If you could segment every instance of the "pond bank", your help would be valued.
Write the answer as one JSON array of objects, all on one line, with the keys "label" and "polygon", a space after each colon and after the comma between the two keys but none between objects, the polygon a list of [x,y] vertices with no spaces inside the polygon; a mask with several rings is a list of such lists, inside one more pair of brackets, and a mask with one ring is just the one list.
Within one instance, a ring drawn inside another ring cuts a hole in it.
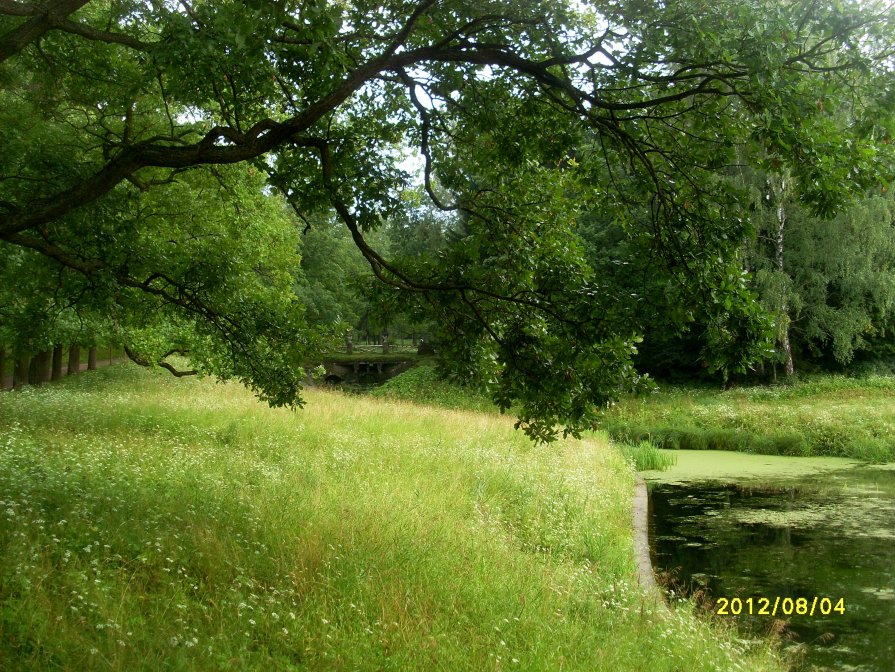
[{"label": "pond bank", "polygon": [[656,596],[661,600],[662,595],[655,579],[655,575],[650,556],[649,529],[649,503],[646,483],[641,475],[637,473],[634,489],[634,494],[632,506],[633,538],[635,561],[637,568],[638,583],[648,596]]}]

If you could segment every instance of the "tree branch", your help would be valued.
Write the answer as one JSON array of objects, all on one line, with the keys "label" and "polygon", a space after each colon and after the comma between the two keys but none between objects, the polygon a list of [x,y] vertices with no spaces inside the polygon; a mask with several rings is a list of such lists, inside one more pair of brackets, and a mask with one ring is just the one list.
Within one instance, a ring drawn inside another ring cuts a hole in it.
[{"label": "tree branch", "polygon": [[167,370],[177,377],[193,376],[198,374],[198,370],[188,370],[184,371],[178,370],[172,365],[165,361],[161,360],[157,362],[157,365]]},{"label": "tree branch", "polygon": [[0,14],[11,16],[33,16],[41,12],[41,7],[30,3],[16,2],[12,0],[0,0]]},{"label": "tree branch", "polygon": [[[522,298],[521,292],[511,296],[504,295],[465,283],[460,284],[421,282],[411,277],[387,260],[368,244],[361,231],[360,225],[345,204],[338,196],[335,186],[332,182],[331,158],[327,141],[319,138],[305,138],[295,144],[317,149],[320,155],[324,186],[330,196],[330,202],[349,231],[355,244],[367,260],[375,276],[386,285],[416,293],[443,292],[451,292],[463,295],[463,300],[467,301],[467,293],[475,294],[506,303],[520,305],[530,308],[549,316],[560,323],[571,324],[579,324],[545,305],[548,302]],[[484,322],[483,326],[490,329],[490,325]]]},{"label": "tree branch", "polygon": [[90,40],[113,44],[119,44],[140,51],[148,51],[152,45],[142,41],[135,37],[124,34],[105,31],[97,29],[85,24],[67,20],[52,21],[51,27],[67,33],[75,34]]},{"label": "tree branch", "polygon": [[[37,11],[26,14],[34,17],[18,27],[9,31],[0,37],[0,63],[18,53],[77,10],[84,6],[90,0],[57,0],[49,2]],[[11,12],[20,9],[17,3],[5,2],[2,9],[8,6]]]},{"label": "tree branch", "polygon": [[402,69],[398,69],[397,73],[402,82],[407,86],[410,98],[421,119],[421,131],[420,150],[423,155],[425,163],[424,168],[424,187],[433,203],[443,212],[459,210],[459,204],[444,204],[435,193],[431,178],[433,165],[429,144],[429,139],[431,128],[431,123],[428,112],[419,99],[416,93],[417,83]]},{"label": "tree branch", "polygon": [[[689,86],[656,97],[626,102],[615,102],[578,87],[566,77],[559,76],[549,69],[557,63],[556,59],[532,61],[503,48],[475,46],[429,47],[400,51],[394,42],[383,54],[370,60],[351,71],[325,95],[307,106],[299,113],[280,122],[264,119],[243,134],[233,127],[214,127],[196,144],[179,146],[146,142],[137,143],[123,148],[97,172],[74,186],[50,197],[12,207],[6,206],[6,213],[0,212],[0,237],[9,240],[9,235],[58,218],[73,210],[98,199],[140,169],[148,166],[178,168],[206,164],[230,164],[256,158],[289,141],[335,110],[371,80],[388,71],[400,73],[406,68],[431,63],[461,63],[501,67],[529,76],[546,90],[568,98],[581,117],[608,130],[612,124],[598,112],[610,113],[653,109],[659,106],[699,96],[739,96],[731,83],[745,76],[746,72],[735,71],[723,74],[705,72]],[[409,34],[413,24],[435,0],[427,0],[418,5],[401,34]],[[632,141],[627,143],[627,149],[642,158],[642,150]],[[43,15],[37,18],[44,30],[51,24]],[[66,5],[79,4],[74,0],[67,0]],[[228,145],[218,144],[221,139],[228,140]]]},{"label": "tree branch", "polygon": [[[193,376],[198,374],[198,370],[179,370],[168,362],[164,361],[166,357],[179,351],[172,350],[157,361],[155,365],[164,368],[177,377]],[[131,350],[127,345],[124,345],[124,350],[129,359],[140,366],[148,368],[152,367],[153,363]]]}]

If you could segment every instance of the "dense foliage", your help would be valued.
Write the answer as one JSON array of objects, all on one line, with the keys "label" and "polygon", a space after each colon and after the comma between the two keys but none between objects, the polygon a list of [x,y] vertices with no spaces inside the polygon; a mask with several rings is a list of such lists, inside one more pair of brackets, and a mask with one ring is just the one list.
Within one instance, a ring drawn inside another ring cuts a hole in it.
[{"label": "dense foliage", "polygon": [[[278,198],[288,203],[301,228],[335,217],[381,283],[395,291],[382,304],[406,301],[412,315],[436,321],[444,336],[443,356],[454,374],[484,374],[500,407],[518,409],[521,427],[538,440],[591,426],[596,406],[625,389],[643,385],[632,359],[644,328],[632,315],[631,304],[652,299],[621,290],[591,264],[578,224],[594,213],[633,242],[668,300],[653,306],[674,325],[703,324],[705,364],[724,373],[744,370],[767,350],[771,329],[739,254],[754,225],[744,213],[745,191],[724,174],[744,146],[761,148],[765,169],[788,172],[809,214],[827,217],[851,194],[875,186],[889,174],[892,94],[890,9],[873,3],[742,1],[611,2],[430,0],[270,2],[48,0],[45,4],[0,2],[0,247],[5,281],[2,309],[36,299],[44,313],[89,309],[146,363],[163,362],[171,352],[187,352],[202,370],[242,379],[274,404],[300,402],[295,364],[312,346],[314,330],[305,325],[295,287],[322,319],[330,297],[288,273],[298,265]],[[428,206],[444,213],[444,245],[434,254],[388,254],[371,232],[403,217],[419,188]],[[33,350],[36,339],[56,340],[34,321],[36,335],[25,338],[15,326],[2,337],[13,350]],[[422,165],[419,185],[403,161],[409,149]],[[29,278],[21,288],[10,281],[21,273]]]}]

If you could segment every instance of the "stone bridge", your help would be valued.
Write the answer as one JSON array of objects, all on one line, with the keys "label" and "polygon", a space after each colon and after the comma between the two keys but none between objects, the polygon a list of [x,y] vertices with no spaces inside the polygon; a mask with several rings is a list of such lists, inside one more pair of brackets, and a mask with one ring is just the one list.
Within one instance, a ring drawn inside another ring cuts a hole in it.
[{"label": "stone bridge", "polygon": [[411,358],[405,360],[378,360],[374,359],[366,360],[348,359],[344,360],[334,359],[323,362],[326,372],[325,382],[336,384],[344,382],[368,384],[381,383],[409,369],[415,361]]}]

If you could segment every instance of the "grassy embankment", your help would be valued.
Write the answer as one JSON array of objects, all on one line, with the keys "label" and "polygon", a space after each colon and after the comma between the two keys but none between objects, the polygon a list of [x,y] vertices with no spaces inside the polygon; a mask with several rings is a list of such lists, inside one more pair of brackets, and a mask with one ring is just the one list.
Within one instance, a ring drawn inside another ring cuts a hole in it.
[{"label": "grassy embankment", "polygon": [[646,397],[625,399],[605,414],[604,427],[615,441],[635,443],[647,440],[663,448],[732,450],[759,453],[802,456],[838,456],[878,462],[895,461],[895,376],[871,376],[860,378],[840,376],[818,376],[787,385],[736,388],[726,391],[665,387],[658,393]]},{"label": "grassy embankment", "polygon": [[[895,377],[875,375],[858,378],[842,376],[822,375],[787,384],[736,388],[725,391],[703,387],[675,387],[662,385],[656,394],[626,398],[603,415],[603,426],[622,451],[641,469],[661,468],[668,455],[654,450],[653,446],[669,449],[709,449],[798,456],[838,456],[878,462],[895,461]],[[415,399],[438,406],[496,413],[487,395],[439,380],[431,367],[420,366],[371,391],[374,396],[392,399]]]},{"label": "grassy embankment", "polygon": [[170,378],[120,364],[39,388],[0,393],[0,669],[195,670],[229,669],[424,670],[779,670],[779,664],[761,643],[746,651],[733,632],[700,620],[686,604],[669,613],[644,601],[635,585],[630,532],[631,471],[620,454],[598,439],[535,448],[503,418],[309,390],[307,409],[295,413],[263,407],[239,386]]}]

